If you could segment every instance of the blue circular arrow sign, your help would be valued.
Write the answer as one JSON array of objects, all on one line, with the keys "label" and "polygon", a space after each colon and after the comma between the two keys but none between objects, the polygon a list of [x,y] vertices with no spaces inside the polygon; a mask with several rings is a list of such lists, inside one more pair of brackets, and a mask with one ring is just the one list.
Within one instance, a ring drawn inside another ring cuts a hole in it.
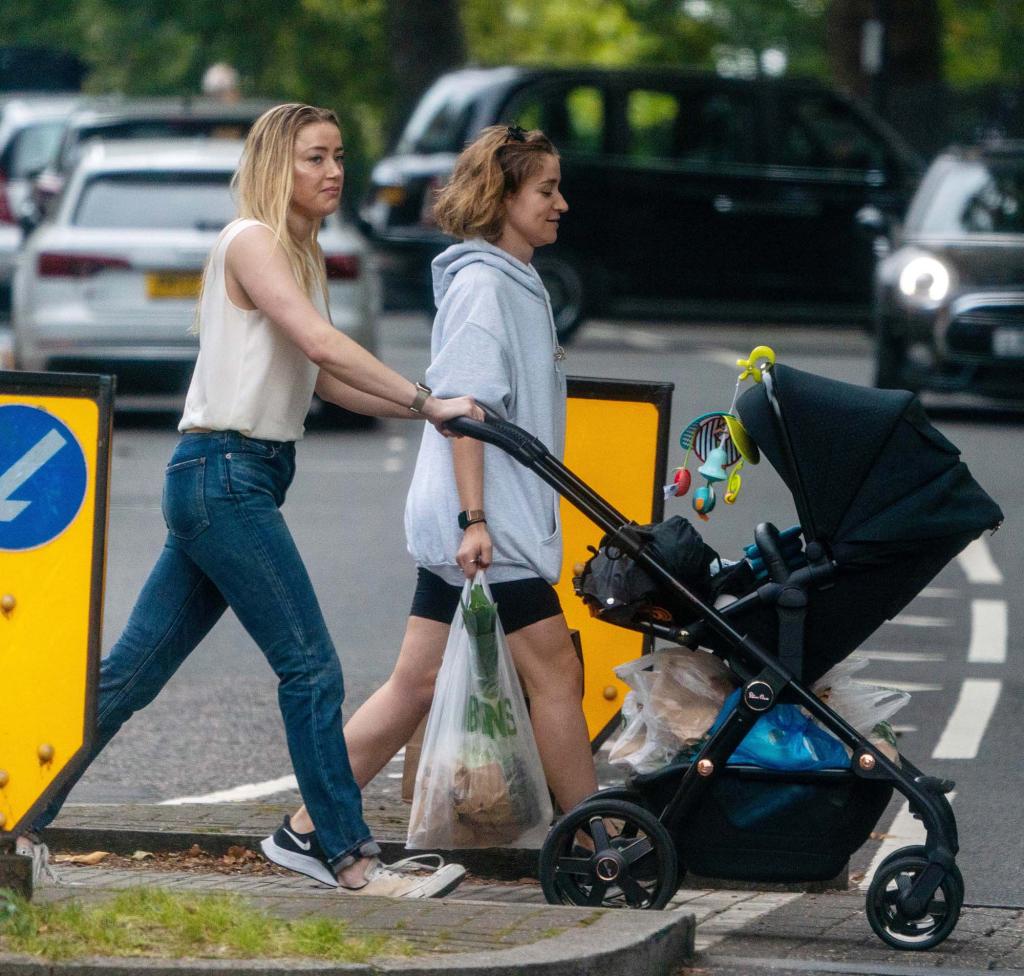
[{"label": "blue circular arrow sign", "polygon": [[60,535],[75,519],[83,502],[87,485],[87,468],[85,456],[74,434],[60,419],[39,408],[11,404],[0,406],[0,550],[28,550],[44,545]]}]

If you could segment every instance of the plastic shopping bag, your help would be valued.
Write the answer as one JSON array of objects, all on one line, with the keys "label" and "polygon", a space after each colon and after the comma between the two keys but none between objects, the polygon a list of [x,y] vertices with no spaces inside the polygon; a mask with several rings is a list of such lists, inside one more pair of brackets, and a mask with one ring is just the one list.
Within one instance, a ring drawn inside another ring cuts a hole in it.
[{"label": "plastic shopping bag", "polygon": [[[794,771],[803,771],[836,768],[849,768],[850,758],[845,746],[831,734],[822,728],[800,707],[792,704],[778,704],[758,719],[728,760],[729,765],[751,765],[766,769]],[[727,700],[710,731],[713,734],[738,705],[742,689],[737,689]]]},{"label": "plastic shopping bag", "polygon": [[459,849],[509,845],[541,847],[552,818],[552,806],[519,680],[512,663],[494,602],[481,571],[474,580],[466,583],[451,628],[428,719],[416,779],[407,839],[408,849]]},{"label": "plastic shopping bag", "polygon": [[609,753],[609,762],[640,773],[652,772],[669,764],[688,748],[696,745],[705,735],[735,683],[726,665],[711,653],[667,649],[644,656],[615,668],[615,674],[631,688],[625,697],[622,708],[623,726]]},{"label": "plastic shopping bag", "polygon": [[853,655],[833,668],[814,683],[811,690],[842,717],[857,731],[866,736],[875,747],[894,762],[900,762],[895,735],[888,720],[909,702],[911,696],[907,692],[873,684],[852,677],[869,663],[867,658]]}]

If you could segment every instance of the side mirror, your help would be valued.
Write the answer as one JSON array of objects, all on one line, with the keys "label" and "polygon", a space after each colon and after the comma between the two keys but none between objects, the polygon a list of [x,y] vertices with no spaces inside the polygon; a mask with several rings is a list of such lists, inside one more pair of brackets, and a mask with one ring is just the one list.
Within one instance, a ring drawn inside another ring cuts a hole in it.
[{"label": "side mirror", "polygon": [[878,207],[869,204],[856,211],[855,219],[857,226],[867,235],[873,238],[881,236],[889,237],[892,229],[890,219]]},{"label": "side mirror", "polygon": [[35,207],[27,200],[18,213],[18,224],[22,231],[24,238],[27,238],[38,225],[41,219],[39,214]]}]

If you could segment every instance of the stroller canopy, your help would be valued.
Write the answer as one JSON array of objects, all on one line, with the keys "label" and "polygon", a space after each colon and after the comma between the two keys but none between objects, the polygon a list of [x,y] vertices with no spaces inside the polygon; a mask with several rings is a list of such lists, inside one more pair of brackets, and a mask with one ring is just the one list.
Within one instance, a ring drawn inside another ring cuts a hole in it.
[{"label": "stroller canopy", "polygon": [[806,538],[826,542],[839,564],[878,564],[892,556],[925,549],[936,540],[976,536],[1002,522],[1002,511],[971,476],[957,449],[929,422],[917,397],[906,391],[869,389],[821,377],[782,365],[775,365],[762,383],[750,388],[741,397],[736,408],[745,427],[788,486],[794,498]]}]

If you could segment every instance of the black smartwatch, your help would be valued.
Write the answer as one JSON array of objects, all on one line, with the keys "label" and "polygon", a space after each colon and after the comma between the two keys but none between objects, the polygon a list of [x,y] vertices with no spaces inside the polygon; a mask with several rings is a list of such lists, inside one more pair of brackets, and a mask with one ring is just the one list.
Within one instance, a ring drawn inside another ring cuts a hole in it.
[{"label": "black smartwatch", "polygon": [[458,514],[458,524],[460,529],[465,531],[470,525],[483,522],[486,523],[485,512],[481,509],[473,509],[463,511]]}]

